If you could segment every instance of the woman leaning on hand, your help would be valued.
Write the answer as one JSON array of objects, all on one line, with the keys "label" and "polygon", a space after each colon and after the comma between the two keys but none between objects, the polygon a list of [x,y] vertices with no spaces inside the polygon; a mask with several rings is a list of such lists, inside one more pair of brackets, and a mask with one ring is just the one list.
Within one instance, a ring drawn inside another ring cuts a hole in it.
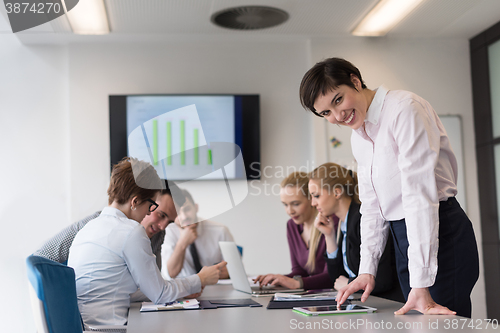
[{"label": "woman leaning on hand", "polygon": [[[358,276],[360,261],[360,247],[361,243],[360,228],[361,217],[357,186],[357,173],[347,169],[335,163],[325,163],[313,170],[309,175],[309,189],[312,199],[312,205],[319,211],[314,224],[325,236],[326,246],[326,260],[329,274],[335,289],[339,290],[344,287]],[[376,296],[397,301],[405,302],[399,285],[395,267],[393,242],[389,238],[378,265],[377,274],[375,278],[376,283],[372,292]],[[337,228],[333,220],[334,215],[340,221]]]},{"label": "woman leaning on hand", "polygon": [[323,117],[331,123],[349,127],[353,130],[351,141],[353,153],[358,165],[359,194],[361,202],[361,259],[358,277],[339,291],[338,298],[340,305],[355,291],[363,289],[362,301],[366,299],[374,288],[378,262],[382,254],[390,231],[394,240],[398,277],[407,303],[395,314],[402,314],[414,309],[426,314],[455,314],[471,317],[471,305],[470,294],[479,275],[479,264],[477,247],[472,224],[456,200],[457,163],[445,130],[436,113],[428,102],[411,92],[398,90],[390,91],[383,86],[373,90],[367,88],[358,69],[348,61],[338,58],[331,58],[316,64],[306,73],[301,82],[300,97],[302,105],[318,116]]}]

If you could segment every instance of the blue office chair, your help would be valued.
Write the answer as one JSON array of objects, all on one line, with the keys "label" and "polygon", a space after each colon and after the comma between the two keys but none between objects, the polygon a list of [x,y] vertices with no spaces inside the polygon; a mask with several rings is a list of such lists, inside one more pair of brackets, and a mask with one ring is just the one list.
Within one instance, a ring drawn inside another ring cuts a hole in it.
[{"label": "blue office chair", "polygon": [[240,253],[240,256],[243,256],[243,247],[238,245],[237,244],[237,248]]},{"label": "blue office chair", "polygon": [[[78,307],[75,279],[75,274],[72,268],[43,257],[32,255],[26,259],[28,275],[30,285],[30,293],[34,315],[38,333],[83,333],[83,324]],[[99,326],[97,327],[87,327],[87,330],[94,331],[117,332],[126,332],[126,326]]]}]

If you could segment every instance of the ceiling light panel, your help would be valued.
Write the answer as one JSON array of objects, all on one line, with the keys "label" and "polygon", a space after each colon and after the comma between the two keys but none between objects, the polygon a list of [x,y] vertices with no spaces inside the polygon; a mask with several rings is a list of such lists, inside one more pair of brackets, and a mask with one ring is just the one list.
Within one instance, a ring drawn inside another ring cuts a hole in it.
[{"label": "ceiling light panel", "polygon": [[360,36],[384,36],[396,25],[418,6],[423,0],[381,0],[363,19],[352,32],[353,35]]},{"label": "ceiling light panel", "polygon": [[74,33],[78,34],[95,35],[106,34],[110,32],[105,5],[103,0],[80,0],[76,6],[73,9],[66,13],[72,29]]}]

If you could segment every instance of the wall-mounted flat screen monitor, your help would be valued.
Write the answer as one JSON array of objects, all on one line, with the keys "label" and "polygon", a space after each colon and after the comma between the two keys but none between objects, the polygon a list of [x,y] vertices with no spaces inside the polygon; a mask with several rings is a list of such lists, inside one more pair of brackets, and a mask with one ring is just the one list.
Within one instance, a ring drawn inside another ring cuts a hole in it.
[{"label": "wall-mounted flat screen monitor", "polygon": [[260,110],[259,95],[177,95],[167,94],[163,95],[109,95],[110,125],[110,154],[112,166],[126,156],[131,156],[151,162],[161,177],[174,181],[184,181],[196,179],[260,179]]}]

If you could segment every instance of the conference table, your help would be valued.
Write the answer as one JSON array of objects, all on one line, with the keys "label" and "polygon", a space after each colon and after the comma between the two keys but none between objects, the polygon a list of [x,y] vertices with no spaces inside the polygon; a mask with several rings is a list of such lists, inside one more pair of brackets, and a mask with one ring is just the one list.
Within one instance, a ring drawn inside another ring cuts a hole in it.
[{"label": "conference table", "polygon": [[215,285],[206,287],[199,300],[237,299],[250,298],[263,305],[262,307],[242,307],[199,310],[165,311],[140,313],[141,303],[131,303],[128,319],[127,333],[184,333],[189,332],[206,333],[215,332],[219,333],[290,332],[303,332],[333,330],[337,332],[380,332],[384,331],[405,332],[454,332],[459,331],[470,332],[480,328],[482,332],[500,332],[500,328],[497,323],[484,320],[472,319],[456,316],[439,316],[423,315],[413,310],[405,315],[394,315],[394,311],[400,308],[403,304],[372,296],[363,304],[377,308],[377,312],[369,314],[353,314],[318,316],[307,316],[294,312],[290,309],[265,309],[271,297],[252,297],[247,294],[234,290],[232,285]]}]

